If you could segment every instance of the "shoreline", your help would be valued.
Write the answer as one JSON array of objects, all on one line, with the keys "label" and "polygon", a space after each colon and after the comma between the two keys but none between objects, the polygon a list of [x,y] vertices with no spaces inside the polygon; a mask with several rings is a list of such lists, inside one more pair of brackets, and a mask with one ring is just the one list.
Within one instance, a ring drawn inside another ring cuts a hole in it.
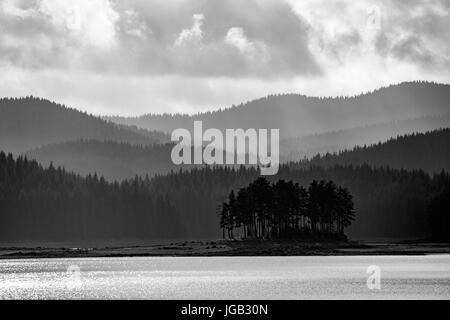
[{"label": "shoreline", "polygon": [[292,240],[276,241],[272,240],[268,241],[255,240],[233,241],[220,240],[218,241],[190,241],[154,244],[150,245],[118,246],[91,248],[68,248],[62,247],[58,248],[32,247],[10,247],[0,248],[0,260],[60,258],[101,258],[124,257],[233,257],[304,256],[369,256],[396,255],[400,256],[415,255],[450,254],[450,243],[427,243],[423,242],[387,243],[368,243],[351,241],[345,242],[321,242]]}]

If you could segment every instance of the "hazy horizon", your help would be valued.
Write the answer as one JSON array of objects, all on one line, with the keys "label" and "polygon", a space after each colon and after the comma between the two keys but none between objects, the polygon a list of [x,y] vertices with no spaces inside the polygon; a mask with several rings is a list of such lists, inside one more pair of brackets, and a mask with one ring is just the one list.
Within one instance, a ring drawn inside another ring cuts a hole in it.
[{"label": "hazy horizon", "polygon": [[[86,112],[90,115],[98,117],[108,118],[110,117],[137,118],[149,115],[156,116],[160,115],[161,116],[167,115],[172,116],[193,116],[199,114],[204,114],[210,112],[227,110],[237,106],[273,96],[280,95],[294,95],[303,96],[307,98],[333,99],[342,98],[355,98],[373,93],[383,89],[408,83],[421,83],[419,82],[450,86],[450,83],[444,83],[422,80],[413,80],[411,81],[406,81],[397,83],[393,83],[357,93],[345,95],[308,95],[301,92],[289,92],[269,93],[265,95],[256,97],[253,99],[243,101],[233,104],[225,106],[212,106],[208,109],[192,112],[175,112],[171,113],[162,111],[163,112],[156,112],[132,114],[119,114],[97,113],[92,113],[79,106],[69,104],[64,101],[55,100],[42,96],[35,96],[31,94],[18,96],[2,96],[0,99],[9,99],[7,98],[23,99],[29,97],[51,101],[51,102],[82,112]],[[384,121],[379,124],[388,123]],[[410,119],[415,119],[415,117],[411,117]],[[444,112],[443,116],[447,114]]]}]

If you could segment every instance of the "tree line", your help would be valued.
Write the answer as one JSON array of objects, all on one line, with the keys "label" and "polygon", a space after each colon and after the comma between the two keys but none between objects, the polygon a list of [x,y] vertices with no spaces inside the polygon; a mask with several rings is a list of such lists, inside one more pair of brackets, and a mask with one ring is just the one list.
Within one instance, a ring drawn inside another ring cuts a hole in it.
[{"label": "tree line", "polygon": [[[307,189],[312,181],[331,181],[347,189],[352,195],[357,218],[345,231],[350,238],[389,238],[404,239],[429,237],[432,232],[429,206],[431,201],[443,193],[450,180],[449,174],[444,171],[431,175],[421,170],[410,171],[385,167],[372,167],[365,164],[357,166],[347,165],[340,165],[328,167],[308,166],[292,163],[288,165],[281,165],[278,175],[266,178],[273,184],[279,180],[292,181]],[[180,216],[190,238],[209,238],[222,237],[222,231],[220,227],[220,212],[217,212],[218,203],[227,202],[230,191],[235,190],[235,197],[240,189],[248,186],[260,176],[257,168],[204,167],[191,170],[179,170],[150,179],[150,192],[166,196]],[[446,215],[449,210],[440,214]]]},{"label": "tree line", "polygon": [[450,242],[450,182],[448,179],[441,182],[441,191],[436,195],[432,198],[427,208],[428,216],[428,225],[429,231],[428,236],[430,240],[441,242],[441,241]]},{"label": "tree line", "polygon": [[368,164],[375,167],[389,166],[389,167],[409,170],[420,169],[431,174],[440,172],[442,170],[450,171],[450,148],[446,147],[450,140],[450,128],[446,128],[422,133],[413,133],[392,138],[385,142],[381,142],[368,146],[358,146],[350,150],[341,151],[333,154],[329,153],[322,155],[317,155],[313,158],[301,161],[306,168],[310,166],[331,167],[338,165],[346,165],[351,164],[355,166],[364,164]]},{"label": "tree line", "polygon": [[[215,213],[218,203],[227,202],[231,190],[235,190],[236,199],[241,188],[246,188],[259,178],[258,168],[203,167],[191,170],[173,171],[166,175],[158,175],[154,178],[138,177],[120,182],[108,182],[95,174],[82,177],[51,165],[46,168],[24,157],[15,158],[0,152],[0,241],[32,240],[109,239],[173,239],[218,238],[222,236],[219,216]],[[311,181],[331,181],[350,192],[358,218],[344,231],[351,237],[422,238],[431,237],[437,240],[448,238],[450,228],[449,223],[450,176],[446,171],[431,176],[420,170],[410,171],[387,168],[376,168],[368,166],[300,167],[292,165],[281,165],[278,175],[267,178],[271,184],[276,185],[280,179],[290,186],[283,189],[293,189],[290,181],[308,192]],[[264,225],[262,234],[274,233],[276,237],[288,236],[295,219],[286,219],[270,228],[288,210],[279,209],[272,220],[261,221]],[[299,229],[306,231],[316,227],[317,232],[326,229],[326,220],[320,216],[311,226],[307,215],[299,216]],[[257,237],[255,230],[247,222],[246,237]],[[287,196],[290,192],[278,192],[279,208],[286,206],[291,202],[281,203],[281,196]],[[233,229],[236,237],[244,230]],[[332,225],[336,233],[339,229],[336,222]]]},{"label": "tree line", "polygon": [[67,172],[62,168],[51,165],[44,169],[35,161],[31,161],[24,157],[15,158],[0,151],[0,240],[6,241],[27,240],[49,240],[53,241],[74,240],[151,239],[181,238],[186,236],[184,227],[174,208],[166,197],[148,191],[149,179],[136,178],[119,183],[110,183],[95,174],[84,177]]},{"label": "tree line", "polygon": [[266,179],[261,177],[256,180],[246,187],[240,189],[236,195],[233,189],[228,197],[228,201],[223,202],[220,206],[220,225],[223,236],[231,239],[236,237],[265,239],[269,238],[316,237],[320,236],[344,238],[344,228],[349,226],[355,218],[355,213],[353,199],[349,191],[331,181],[313,181],[307,189],[291,181],[280,180],[272,184]]}]

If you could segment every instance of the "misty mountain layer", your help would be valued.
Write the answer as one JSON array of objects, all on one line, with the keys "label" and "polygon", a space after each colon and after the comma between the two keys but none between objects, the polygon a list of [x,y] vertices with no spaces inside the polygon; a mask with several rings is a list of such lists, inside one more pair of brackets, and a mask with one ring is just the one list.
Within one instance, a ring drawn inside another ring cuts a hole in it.
[{"label": "misty mountain layer", "polygon": [[154,133],[139,129],[122,127],[99,118],[43,99],[29,97],[18,99],[0,99],[0,149],[15,153],[21,153],[48,144],[83,139],[111,140],[121,142],[146,145],[160,143],[162,139],[168,139],[163,133]]},{"label": "misty mountain layer", "polygon": [[[147,175],[151,177],[157,174],[167,174],[172,170],[177,171],[181,168],[186,169],[191,169],[190,164],[180,167],[174,165],[171,159],[172,144],[148,146],[138,146],[110,141],[104,142],[93,140],[83,140],[45,146],[27,153],[28,157],[36,160],[47,167],[51,162],[56,166],[62,166],[68,170],[85,176],[96,173],[110,181],[129,179],[134,177]],[[430,173],[440,172],[442,170],[450,171],[450,129],[444,129],[420,134],[413,134],[392,139],[384,143],[380,143],[364,147],[357,147],[351,151],[315,157],[310,161],[306,160],[288,164],[292,166],[299,166],[306,168],[312,165],[328,167],[336,165],[357,165],[368,164],[372,166],[381,166],[412,170],[422,169]]]},{"label": "misty mountain layer", "polygon": [[127,144],[111,141],[85,140],[81,140],[45,146],[37,149],[32,150],[26,153],[29,158],[39,160],[37,161],[47,167],[51,162],[56,166],[60,166],[81,175],[86,176],[89,174],[96,173],[110,181],[130,179],[136,176],[147,176],[151,177],[157,174],[166,174],[173,170],[178,170],[181,168],[174,165],[171,159],[172,144],[145,146]]},{"label": "misty mountain layer", "polygon": [[340,98],[318,98],[295,94],[274,95],[222,110],[194,115],[146,115],[132,118],[116,117],[108,117],[107,119],[117,123],[153,130],[157,130],[169,133],[178,128],[192,129],[194,120],[202,120],[205,128],[217,128],[223,130],[229,128],[263,128],[280,129],[281,138],[290,138],[326,132],[407,119],[450,114],[450,85],[421,82],[410,82],[383,88],[360,96]]},{"label": "misty mountain layer", "polygon": [[450,129],[443,129],[431,132],[406,135],[392,139],[384,143],[379,143],[374,145],[361,147],[356,147],[352,150],[331,154],[326,154],[322,156],[317,156],[308,161],[303,161],[299,164],[290,164],[293,166],[299,166],[308,167],[312,166],[331,167],[338,165],[354,165],[354,166],[366,164],[376,167],[387,167],[410,170],[416,170],[421,169],[431,174],[443,171],[450,171]]},{"label": "misty mountain layer", "polygon": [[439,129],[450,127],[450,115],[442,116],[431,116],[392,122],[343,130],[327,132],[328,133],[310,135],[297,138],[289,138],[280,141],[280,158],[282,162],[294,161],[298,161],[305,158],[309,159],[320,154],[333,153],[352,149],[357,146],[371,145],[387,141],[398,136],[416,133],[423,133]]}]

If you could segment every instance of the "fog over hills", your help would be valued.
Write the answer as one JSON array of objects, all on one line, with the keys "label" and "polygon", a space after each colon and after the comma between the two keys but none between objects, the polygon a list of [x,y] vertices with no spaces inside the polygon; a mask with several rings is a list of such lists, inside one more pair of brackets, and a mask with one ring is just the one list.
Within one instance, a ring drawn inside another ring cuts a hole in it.
[{"label": "fog over hills", "polygon": [[[183,127],[182,121],[191,121],[197,118],[179,115],[147,116],[127,120],[125,124],[116,124],[49,101],[30,97],[21,99],[0,99],[0,149],[8,152],[23,153],[47,166],[52,163],[85,176],[95,172],[111,181],[147,175],[164,174],[180,169],[173,164],[170,157],[172,146],[169,134],[153,130],[162,126]],[[251,123],[257,128],[265,126],[255,121],[268,124],[272,120],[281,125],[280,119],[287,119],[281,131],[306,132],[300,123],[312,123],[311,127],[326,129],[325,122],[335,122],[337,115],[331,116],[325,111],[339,109],[346,110],[355,109],[358,117],[368,122],[372,121],[370,116],[388,109],[397,110],[409,109],[415,112],[407,113],[404,120],[394,120],[395,116],[385,123],[351,127],[345,129],[301,136],[297,138],[285,138],[280,141],[280,158],[282,162],[297,161],[323,154],[351,150],[356,146],[373,145],[406,134],[430,131],[450,127],[450,116],[448,102],[449,86],[426,83],[407,83],[382,89],[373,93],[353,98],[335,99],[308,98],[297,95],[274,96],[222,111],[209,113],[196,116],[222,127],[239,128],[239,124]],[[411,169],[421,168],[429,172],[440,168],[441,163],[421,163],[411,154],[412,159],[403,159]],[[373,165],[390,165],[394,155],[383,152],[383,157]],[[437,153],[446,151],[445,140],[438,140],[439,148],[431,150],[431,154],[441,159]],[[342,157],[319,161],[324,164],[332,163],[351,164],[351,161],[341,161]],[[139,121],[154,120],[154,127],[141,128]],[[291,117],[274,117],[278,109],[286,111]],[[387,149],[382,145],[376,145],[369,150]],[[299,116],[302,110],[309,111],[308,117]],[[420,154],[420,148],[427,147],[418,145],[412,150]],[[429,114],[417,118],[411,117],[420,113]],[[430,97],[428,103],[424,102],[423,96]],[[353,159],[359,164],[363,158]]]},{"label": "fog over hills", "polygon": [[147,145],[159,143],[167,138],[164,134],[120,126],[106,121],[100,118],[42,99],[31,97],[16,99],[0,99],[0,149],[8,152],[19,153],[48,144],[83,139],[111,140],[125,143]]},{"label": "fog over hills", "polygon": [[[195,116],[179,115],[150,115],[134,118],[110,118],[102,119],[43,99],[29,98],[0,100],[0,148],[8,152],[21,153],[47,145],[82,140],[112,141],[140,145],[164,144],[170,142],[171,129],[180,128],[192,129],[193,120],[204,120],[204,127],[231,128],[281,128],[281,161],[295,161],[321,153],[336,152],[357,146],[385,141],[395,136],[416,132],[424,132],[450,126],[450,85],[417,82],[403,84],[381,89],[371,93],[351,98],[320,99],[296,95],[284,95],[268,97],[220,111],[201,114]],[[118,123],[113,123],[105,120],[110,120]]]},{"label": "fog over hills", "polygon": [[[173,144],[146,146],[139,146],[109,141],[82,140],[49,145],[30,151],[26,154],[30,159],[35,159],[45,166],[51,165],[60,166],[84,176],[94,173],[104,177],[109,181],[129,179],[137,176],[147,176],[151,177],[157,174],[164,174],[181,169],[192,169],[191,165],[175,166],[172,162],[170,157]],[[438,173],[443,169],[450,170],[450,128],[424,133],[401,136],[383,143],[378,143],[363,147],[358,147],[349,151],[343,151],[338,154],[329,154],[296,163],[289,163],[289,167],[296,167],[307,168],[311,166],[331,167],[337,165],[359,165],[368,164],[375,167],[391,167],[401,169],[416,170],[421,169],[429,173]]]},{"label": "fog over hills", "polygon": [[141,146],[111,141],[85,140],[80,140],[62,143],[53,144],[29,151],[25,154],[30,158],[35,159],[40,163],[47,167],[51,162],[56,166],[60,166],[84,176],[94,173],[104,177],[109,181],[129,179],[138,176],[147,176],[151,177],[157,174],[166,174],[173,170],[178,170],[181,168],[174,165],[171,160],[171,151],[174,145],[170,144],[147,146]]},{"label": "fog over hills", "polygon": [[[36,160],[46,168],[51,164],[57,167],[62,167],[70,171],[83,176],[87,176],[95,173],[109,181],[121,181],[139,176],[142,177],[169,174],[171,171],[188,170],[201,167],[197,165],[176,165],[172,162],[171,155],[174,144],[170,143],[166,144],[146,145],[134,145],[112,141],[102,141],[90,139],[91,140],[81,140],[52,144],[31,150],[25,153],[28,158]],[[240,167],[237,165],[231,165],[227,167]],[[194,155],[194,149],[190,152]]]},{"label": "fog over hills", "polygon": [[233,128],[279,128],[282,138],[290,138],[332,131],[422,117],[450,114],[450,85],[439,84],[426,82],[409,82],[384,88],[354,97],[328,98],[309,97],[297,94],[274,95],[222,110],[194,115],[156,115],[152,114],[129,118],[119,117],[109,117],[105,119],[121,124],[132,125],[142,128],[170,132],[178,128],[192,128],[194,120],[203,120],[205,128],[216,128],[220,129]]},{"label": "fog over hills", "polygon": [[355,166],[367,164],[373,167],[389,167],[398,169],[415,170],[422,170],[430,174],[439,173],[443,170],[450,171],[450,128],[424,133],[415,133],[398,137],[385,142],[363,147],[355,147],[354,149],[315,157],[310,160],[290,164],[291,167],[302,167],[307,168],[311,166],[318,166],[327,168],[339,165],[343,166],[350,165]]},{"label": "fog over hills", "polygon": [[360,127],[311,135],[295,138],[288,138],[280,141],[280,147],[281,153],[280,158],[282,162],[291,161],[298,161],[306,158],[310,158],[320,154],[333,153],[351,149],[357,146],[371,145],[387,141],[398,136],[415,133],[426,133],[424,132],[450,127],[450,115],[442,116],[430,116],[418,118]]}]

